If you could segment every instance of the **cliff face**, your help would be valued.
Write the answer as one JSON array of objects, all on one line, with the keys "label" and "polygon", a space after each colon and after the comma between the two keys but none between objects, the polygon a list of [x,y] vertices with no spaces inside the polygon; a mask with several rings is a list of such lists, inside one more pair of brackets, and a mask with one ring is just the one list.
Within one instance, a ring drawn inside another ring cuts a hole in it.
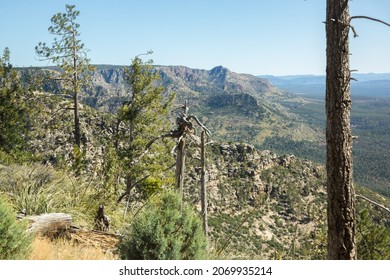
[{"label": "cliff face", "polygon": [[[227,254],[231,252],[239,252],[245,256],[258,257],[273,257],[276,252],[285,254],[293,248],[297,252],[318,241],[315,237],[323,233],[325,220],[325,205],[326,197],[324,168],[311,162],[298,159],[291,155],[279,156],[269,151],[260,151],[247,144],[215,144],[209,149],[207,171],[206,177],[209,202],[208,207],[211,230],[214,240],[219,240],[219,247],[226,242],[224,250]],[[200,211],[200,170],[196,152],[192,151],[188,166],[186,179],[187,195]]]}]

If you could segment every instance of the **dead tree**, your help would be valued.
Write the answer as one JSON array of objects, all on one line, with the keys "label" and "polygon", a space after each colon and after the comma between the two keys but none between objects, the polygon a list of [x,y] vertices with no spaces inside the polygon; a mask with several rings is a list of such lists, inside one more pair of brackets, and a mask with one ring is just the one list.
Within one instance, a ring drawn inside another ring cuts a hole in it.
[{"label": "dead tree", "polygon": [[188,110],[187,103],[186,101],[183,107],[183,112],[181,116],[177,118],[178,130],[182,132],[179,138],[177,146],[176,174],[176,188],[180,190],[181,198],[183,195],[184,178],[185,164],[185,154],[186,136],[193,136],[195,130],[193,125],[191,121],[193,120],[202,128],[200,145],[201,151],[201,211],[203,223],[203,228],[206,238],[208,237],[208,229],[207,206],[207,201],[206,176],[206,150],[205,148],[208,143],[206,143],[206,138],[212,134],[199,120],[196,116],[192,115],[188,115]]},{"label": "dead tree", "polygon": [[[202,190],[201,188],[202,205],[203,227],[204,231],[207,237],[207,204],[206,199],[205,176],[205,158],[204,149],[206,137],[211,135],[211,133],[199,120],[195,115],[188,115],[188,111],[187,100],[182,108],[184,110],[177,116],[176,121],[177,128],[167,133],[161,135],[153,139],[147,144],[143,153],[135,160],[130,164],[135,164],[144,156],[148,153],[151,146],[158,140],[166,138],[171,138],[178,139],[173,151],[176,150],[176,169],[175,173],[176,185],[176,189],[179,190],[181,198],[183,197],[184,176],[185,168],[185,163],[186,145],[187,137],[194,137],[195,131],[193,120],[202,130],[202,136],[201,149],[203,157],[202,164],[202,175],[201,182]],[[119,197],[118,202],[120,202],[125,196],[129,194],[132,189],[150,176],[151,175],[146,175],[134,184],[133,184],[131,188],[127,188],[126,192]]]},{"label": "dead tree", "polygon": [[208,220],[207,203],[207,199],[206,178],[206,148],[205,150],[206,144],[206,135],[205,131],[202,131],[201,136],[201,211],[203,223],[203,230],[206,237],[206,240],[208,240]]},{"label": "dead tree", "polygon": [[44,214],[37,216],[30,216],[26,217],[30,224],[29,231],[38,233],[44,235],[53,234],[67,230],[71,227],[72,219],[71,215],[63,213],[47,213],[49,214]]},{"label": "dead tree", "polygon": [[182,116],[177,118],[176,122],[178,126],[178,130],[179,130],[181,134],[178,141],[177,145],[176,168],[175,174],[176,182],[176,189],[180,190],[180,196],[182,199],[183,195],[184,176],[185,164],[185,159],[186,133],[193,129],[192,122],[188,121],[186,116],[188,112],[187,102],[186,100],[182,110],[184,111]]},{"label": "dead tree", "polygon": [[355,222],[355,192],[353,184],[352,142],[353,138],[350,125],[350,115],[352,103],[350,93],[351,71],[349,65],[349,30],[353,31],[355,38],[357,34],[351,24],[351,20],[360,18],[369,19],[384,23],[375,19],[363,16],[349,17],[349,0],[327,0],[326,17],[326,37],[327,41],[326,56],[326,111],[327,121],[326,128],[327,158],[326,162],[327,174],[327,186],[328,202],[327,206],[328,228],[328,259],[356,259]]},{"label": "dead tree", "polygon": [[187,102],[184,103],[183,110],[184,112],[178,117],[176,122],[178,126],[178,131],[180,132],[180,136],[177,145],[176,174],[176,188],[180,190],[181,196],[183,192],[184,179],[185,163],[185,156],[186,136],[191,136],[195,130],[192,121],[195,121],[197,125],[201,127],[202,131],[205,135],[210,136],[211,132],[202,124],[196,116],[192,115],[188,115],[188,111]]}]

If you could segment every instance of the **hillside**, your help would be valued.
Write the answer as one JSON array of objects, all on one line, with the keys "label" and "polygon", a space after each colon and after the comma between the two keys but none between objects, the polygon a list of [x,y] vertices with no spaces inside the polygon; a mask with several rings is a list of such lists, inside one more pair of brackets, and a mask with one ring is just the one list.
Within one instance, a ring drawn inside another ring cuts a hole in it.
[{"label": "hillside", "polygon": [[[221,66],[209,70],[193,69],[182,66],[155,66],[153,71],[158,71],[161,77],[158,84],[164,86],[166,93],[176,92],[175,107],[180,107],[187,99],[191,113],[197,115],[204,124],[212,130],[214,140],[242,142],[249,143],[260,149],[269,149],[282,154],[289,153],[321,163],[325,162],[325,117],[323,99],[315,95],[306,96],[290,94],[278,88],[286,86],[293,93],[295,87],[324,87],[324,76],[296,76],[280,77],[266,76],[269,80],[245,74],[237,74]],[[386,137],[389,111],[384,105],[389,103],[384,97],[374,97],[375,93],[373,97],[355,97],[352,113],[352,122],[355,132],[360,138],[356,145],[356,164],[355,181],[388,196],[389,196],[390,183],[387,160],[390,147]],[[83,97],[83,102],[102,111],[114,113],[121,104],[128,92],[124,77],[124,66],[97,65],[97,70],[93,73],[91,87],[86,88],[86,93]],[[353,84],[374,83],[379,86],[389,75],[363,74],[357,77],[361,81]],[[45,84],[44,89],[59,92],[59,85],[52,82]],[[311,91],[305,91],[308,95]]]},{"label": "hillside", "polygon": [[[167,92],[177,92],[176,106],[180,106],[186,99],[189,103],[190,112],[198,116],[213,132],[213,140],[234,141],[250,143],[261,149],[270,149],[279,153],[289,153],[321,163],[325,163],[325,116],[323,98],[318,99],[318,87],[324,88],[324,76],[297,76],[279,77],[267,76],[261,78],[245,74],[237,74],[221,66],[208,70],[193,69],[182,66],[156,66],[155,70],[161,74],[160,84],[164,86]],[[360,137],[355,146],[356,181],[385,195],[390,196],[390,184],[388,159],[390,147],[387,136],[388,116],[390,112],[386,106],[388,97],[375,97],[386,91],[384,82],[389,80],[389,74],[354,74],[359,82],[353,82],[352,89],[353,96],[365,92],[365,97],[355,96],[352,114],[352,123],[355,135]],[[90,92],[89,100],[93,99],[98,100],[91,105],[112,111],[121,103],[121,96],[126,94],[123,77],[123,66],[98,66],[94,76],[95,91]],[[291,92],[307,93],[306,96],[290,94],[278,88],[280,87]],[[367,91],[367,84],[374,85]],[[315,95],[309,95],[313,89]],[[373,138],[381,140],[373,142]],[[367,97],[368,92],[372,95]]]},{"label": "hillside", "polygon": [[[261,79],[251,75],[235,73],[221,66],[208,70],[193,69],[182,66],[157,66],[153,69],[159,72],[161,79],[159,84],[164,86],[166,92],[173,92],[177,93],[176,106],[183,104],[186,99],[192,113],[198,115],[203,121],[208,126],[214,131],[214,137],[221,140],[250,142],[255,145],[262,144],[267,137],[285,137],[296,140],[307,140],[311,141],[320,139],[322,132],[310,126],[299,116],[286,107],[283,103],[303,103],[308,102],[301,98],[287,94],[271,85],[266,79]],[[120,105],[126,93],[123,66],[98,66],[92,77],[93,89],[88,91],[85,102],[93,107],[112,112]]]},{"label": "hillside", "polygon": [[[324,258],[325,246],[325,205],[326,199],[324,167],[291,155],[278,155],[268,150],[258,150],[251,144],[214,142],[207,151],[207,172],[206,176],[209,200],[208,206],[212,253],[210,258],[245,259],[291,259]],[[92,228],[94,214],[99,204],[103,202],[112,221],[112,232],[121,233],[126,225],[142,208],[143,202],[137,195],[132,196],[126,220],[121,217],[126,204],[114,202],[125,187],[122,180],[116,181],[115,186],[105,185],[108,154],[108,142],[112,135],[113,116],[84,105],[82,109],[81,122],[84,131],[83,142],[85,153],[82,176],[78,178],[73,176],[72,163],[74,154],[73,147],[68,143],[72,135],[70,125],[73,115],[66,109],[70,101],[57,95],[36,93],[40,108],[32,128],[31,147],[38,156],[40,163],[8,164],[5,158],[0,158],[0,191],[10,196],[18,212],[25,207],[29,215],[47,212],[66,212],[72,214],[76,225],[83,228]],[[200,185],[199,150],[195,143],[190,143],[187,155],[187,166],[185,178],[185,199],[200,210]],[[389,200],[365,189],[358,192],[389,206]],[[360,207],[370,209],[382,224],[389,223],[388,219],[370,206],[363,203]]]}]

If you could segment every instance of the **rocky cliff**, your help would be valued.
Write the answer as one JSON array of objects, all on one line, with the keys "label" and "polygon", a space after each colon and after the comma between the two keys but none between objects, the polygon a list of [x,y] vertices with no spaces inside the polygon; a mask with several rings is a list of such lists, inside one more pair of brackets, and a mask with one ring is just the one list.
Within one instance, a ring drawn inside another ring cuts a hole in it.
[{"label": "rocky cliff", "polygon": [[[213,239],[216,243],[217,251],[221,250],[227,254],[234,252],[254,258],[274,257],[278,254],[296,258],[296,254],[305,250],[312,244],[319,242],[318,235],[323,233],[325,221],[325,204],[326,198],[324,168],[311,162],[298,159],[291,155],[280,156],[269,151],[258,151],[250,144],[231,143],[229,144],[215,144],[210,147],[208,154],[207,175],[207,190],[209,201],[208,208]],[[186,178],[187,194],[190,199],[200,210],[200,168],[196,152],[191,152]]]}]

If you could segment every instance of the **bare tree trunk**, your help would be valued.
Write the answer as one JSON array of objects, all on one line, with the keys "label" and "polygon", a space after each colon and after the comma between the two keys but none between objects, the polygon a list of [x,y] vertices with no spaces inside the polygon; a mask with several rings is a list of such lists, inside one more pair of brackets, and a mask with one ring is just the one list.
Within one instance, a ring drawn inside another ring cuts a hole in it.
[{"label": "bare tree trunk", "polygon": [[203,130],[201,134],[201,210],[203,221],[203,228],[206,238],[207,241],[208,237],[208,225],[207,204],[207,199],[206,184],[205,180],[206,180],[205,176],[206,170],[206,165],[205,144],[206,132]]},{"label": "bare tree trunk", "polygon": [[180,189],[180,195],[182,199],[183,195],[184,176],[185,162],[185,138],[183,137],[179,142],[177,149],[177,153],[176,170],[176,187],[179,191]]},{"label": "bare tree trunk", "polygon": [[[180,195],[182,200],[183,196],[183,191],[184,179],[185,159],[185,134],[183,134],[179,141],[177,148],[176,170],[176,175],[175,173],[176,179],[176,189],[180,190]],[[185,101],[185,103],[183,107],[184,115],[188,115],[188,108],[187,101]]]},{"label": "bare tree trunk", "polygon": [[351,108],[350,87],[349,50],[349,38],[350,20],[348,4],[348,0],[327,0],[326,32],[327,42],[327,47],[326,54],[327,58],[326,95],[326,104],[327,124],[326,128],[327,150],[327,161],[326,165],[327,169],[328,219],[328,259],[356,259],[355,226],[355,196],[352,179],[352,138],[350,124],[350,112]]},{"label": "bare tree trunk", "polygon": [[81,141],[80,122],[79,116],[78,97],[78,92],[75,92],[74,95],[74,129],[75,143],[78,148],[82,147],[81,146]]}]

